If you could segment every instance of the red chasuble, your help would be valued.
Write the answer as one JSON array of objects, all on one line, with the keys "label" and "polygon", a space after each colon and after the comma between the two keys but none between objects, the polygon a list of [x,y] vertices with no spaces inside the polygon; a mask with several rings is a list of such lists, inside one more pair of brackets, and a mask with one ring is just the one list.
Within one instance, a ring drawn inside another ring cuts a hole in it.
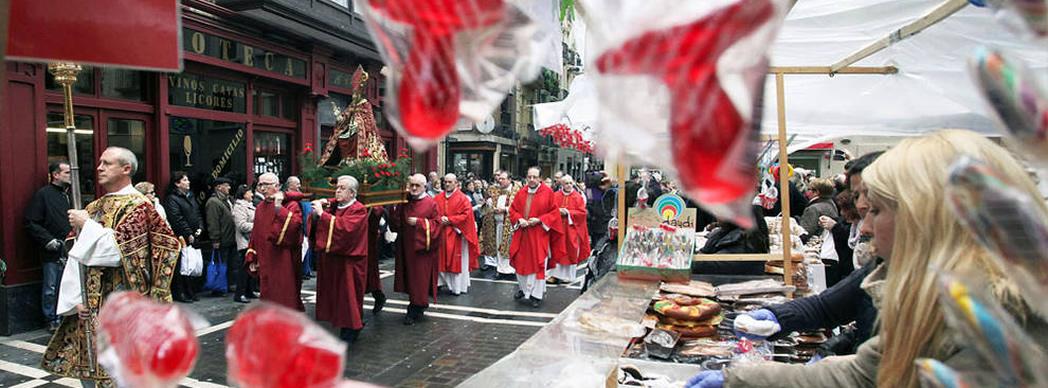
[{"label": "red chasuble", "polygon": [[303,220],[300,206],[297,201],[288,201],[279,208],[275,207],[273,201],[267,200],[260,203],[256,208],[255,219],[245,260],[246,263],[257,262],[260,287],[261,298],[300,311],[305,311],[300,296],[301,248],[303,235],[302,230]]},{"label": "red chasuble", "polygon": [[523,275],[537,274],[537,279],[545,279],[545,260],[552,255],[550,240],[553,235],[562,233],[560,214],[554,197],[555,193],[547,185],[541,184],[534,194],[529,193],[527,185],[518,191],[510,208],[510,222],[516,224],[522,219],[537,218],[541,221],[539,225],[521,228],[514,233],[510,249],[510,262],[518,274]]},{"label": "red chasuble", "polygon": [[368,221],[369,222],[368,233],[367,281],[366,283],[365,292],[382,291],[382,286],[379,268],[380,250],[380,242],[383,237],[382,235],[380,221],[384,212],[384,208],[375,206],[377,207],[368,208],[369,212]]},{"label": "red chasuble", "polygon": [[[480,253],[475,220],[470,201],[461,191],[455,190],[449,199],[443,192],[436,195],[435,201],[438,209],[438,223],[443,240],[440,250],[439,272],[456,273],[468,272],[479,268],[478,258]],[[469,258],[469,269],[462,269],[462,238],[466,239]],[[451,222],[447,225],[439,225],[440,217],[447,217]]]},{"label": "red chasuble", "polygon": [[317,273],[317,293],[316,316],[317,320],[330,322],[335,328],[347,328],[358,330],[363,328],[362,312],[364,295],[367,281],[368,258],[368,210],[359,201],[355,201],[346,208],[333,208],[331,212],[325,212],[317,218],[314,251],[317,255],[320,269]]},{"label": "red chasuble", "polygon": [[587,215],[584,201],[579,191],[574,191],[566,196],[563,191],[559,191],[554,195],[557,209],[564,208],[568,210],[569,215],[559,215],[563,233],[551,236],[551,244],[554,248],[552,258],[548,264],[549,269],[558,264],[563,265],[577,264],[589,257],[590,249],[590,244],[586,219]]},{"label": "red chasuble", "polygon": [[[438,215],[436,203],[430,196],[423,195],[422,199],[412,198],[406,203],[393,207],[387,220],[391,229],[397,233],[394,282],[394,291],[408,293],[410,304],[425,307],[429,305],[429,295],[436,299],[437,275],[440,241]],[[410,216],[419,219],[413,227],[406,222]]]}]

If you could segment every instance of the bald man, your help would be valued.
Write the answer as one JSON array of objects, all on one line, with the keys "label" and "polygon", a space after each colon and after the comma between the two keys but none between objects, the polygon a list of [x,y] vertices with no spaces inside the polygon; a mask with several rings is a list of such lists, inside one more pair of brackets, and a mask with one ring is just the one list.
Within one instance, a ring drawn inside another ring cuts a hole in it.
[{"label": "bald man", "polygon": [[403,323],[410,326],[424,318],[424,311],[428,306],[431,295],[435,300],[437,285],[440,240],[438,211],[435,200],[426,193],[427,178],[420,174],[409,176],[408,187],[409,195],[407,203],[394,206],[390,210],[388,221],[390,229],[399,234],[396,243],[394,291],[408,293],[409,299],[408,311]]},{"label": "bald man", "polygon": [[516,270],[519,289],[514,298],[521,303],[529,305],[534,308],[540,307],[545,290],[545,276],[548,261],[551,257],[551,237],[556,238],[556,234],[562,233],[561,214],[557,206],[555,194],[547,185],[543,184],[538,167],[533,167],[527,170],[527,185],[517,193],[510,208],[510,222],[515,225],[516,230],[512,239],[510,250],[511,264]]},{"label": "bald man", "polygon": [[471,203],[468,197],[459,190],[459,183],[455,174],[447,174],[442,182],[444,191],[436,196],[435,200],[438,208],[440,231],[443,240],[440,252],[440,258],[438,286],[446,286],[451,294],[457,296],[468,291],[470,280],[470,271],[478,268],[479,248],[476,226]]},{"label": "bald man", "polygon": [[301,277],[301,253],[303,237],[303,220],[298,198],[288,198],[280,189],[279,177],[272,173],[266,173],[259,176],[258,189],[266,198],[256,207],[255,218],[245,259],[250,271],[258,274],[262,299],[304,312],[304,306],[300,297]]}]

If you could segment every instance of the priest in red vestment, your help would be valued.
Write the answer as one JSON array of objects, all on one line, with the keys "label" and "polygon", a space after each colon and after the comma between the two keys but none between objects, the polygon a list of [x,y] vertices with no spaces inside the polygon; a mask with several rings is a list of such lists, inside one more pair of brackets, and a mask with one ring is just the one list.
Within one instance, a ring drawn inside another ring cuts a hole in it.
[{"label": "priest in red vestment", "polygon": [[396,254],[395,258],[394,291],[408,293],[409,299],[408,311],[404,321],[404,325],[411,325],[424,318],[424,311],[429,305],[429,296],[436,297],[440,240],[437,204],[426,192],[427,178],[420,174],[410,176],[408,181],[409,198],[407,203],[393,206],[387,219],[390,229],[399,235],[395,244]]},{"label": "priest in red vestment", "polygon": [[259,176],[258,190],[267,198],[257,205],[253,227],[245,259],[250,271],[258,274],[261,294],[261,298],[300,311],[305,311],[300,297],[301,247],[303,235],[302,230],[303,223],[301,209],[297,200],[286,199],[284,193],[280,191],[279,180],[275,174],[266,173]]},{"label": "priest in red vestment", "polygon": [[317,293],[316,320],[329,322],[335,327],[340,329],[340,338],[349,343],[354,342],[363,326],[363,303],[367,282],[368,260],[368,209],[356,199],[359,183],[353,176],[340,176],[337,182],[333,204],[326,199],[313,201],[314,215],[317,219],[313,251],[317,254],[321,269],[317,276]]},{"label": "priest in red vestment", "polygon": [[585,202],[582,196],[575,188],[575,183],[571,175],[564,175],[560,180],[561,189],[554,195],[560,216],[563,233],[551,236],[551,244],[555,247],[553,256],[549,263],[551,268],[548,274],[553,284],[561,282],[570,283],[576,279],[576,270],[578,264],[589,257],[590,249],[589,235],[586,221],[587,215]]},{"label": "priest in red vestment", "polygon": [[537,308],[541,303],[545,289],[545,275],[548,259],[554,254],[550,241],[551,237],[562,232],[561,215],[552,190],[542,182],[539,169],[534,166],[527,171],[527,186],[518,191],[510,208],[510,220],[516,229],[510,246],[510,258],[512,266],[516,269],[519,290],[514,297],[520,302]]},{"label": "priest in red vestment", "polygon": [[454,174],[446,174],[443,183],[444,192],[437,194],[435,200],[437,204],[442,241],[440,252],[438,286],[447,286],[451,294],[457,296],[468,291],[470,283],[470,272],[479,268],[479,246],[475,220],[469,198],[459,190],[459,184]]}]

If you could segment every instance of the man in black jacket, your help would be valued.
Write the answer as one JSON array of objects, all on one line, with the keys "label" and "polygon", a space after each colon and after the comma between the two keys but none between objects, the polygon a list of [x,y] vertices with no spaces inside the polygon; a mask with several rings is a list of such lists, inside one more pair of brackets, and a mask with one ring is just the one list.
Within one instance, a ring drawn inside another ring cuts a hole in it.
[{"label": "man in black jacket", "polygon": [[52,162],[49,166],[49,184],[37,191],[26,208],[24,216],[27,231],[38,247],[43,249],[39,251],[42,262],[43,279],[42,290],[42,310],[50,332],[55,332],[62,319],[55,313],[58,294],[58,287],[63,269],[63,260],[65,255],[64,242],[71,229],[67,212],[71,209],[70,199],[67,192],[70,185],[70,165],[65,162]]}]

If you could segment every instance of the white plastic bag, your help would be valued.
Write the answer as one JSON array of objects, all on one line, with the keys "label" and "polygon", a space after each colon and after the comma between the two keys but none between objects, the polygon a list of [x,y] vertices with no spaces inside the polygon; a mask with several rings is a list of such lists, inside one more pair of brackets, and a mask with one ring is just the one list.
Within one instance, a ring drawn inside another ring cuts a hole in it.
[{"label": "white plastic bag", "polygon": [[831,231],[827,229],[823,229],[821,236],[822,243],[819,258],[822,260],[828,260],[836,262],[839,262],[839,257],[835,247],[835,242]]},{"label": "white plastic bag", "polygon": [[185,246],[181,252],[181,261],[180,274],[184,276],[201,276],[203,272],[203,264],[202,253],[200,249],[189,246]]}]

